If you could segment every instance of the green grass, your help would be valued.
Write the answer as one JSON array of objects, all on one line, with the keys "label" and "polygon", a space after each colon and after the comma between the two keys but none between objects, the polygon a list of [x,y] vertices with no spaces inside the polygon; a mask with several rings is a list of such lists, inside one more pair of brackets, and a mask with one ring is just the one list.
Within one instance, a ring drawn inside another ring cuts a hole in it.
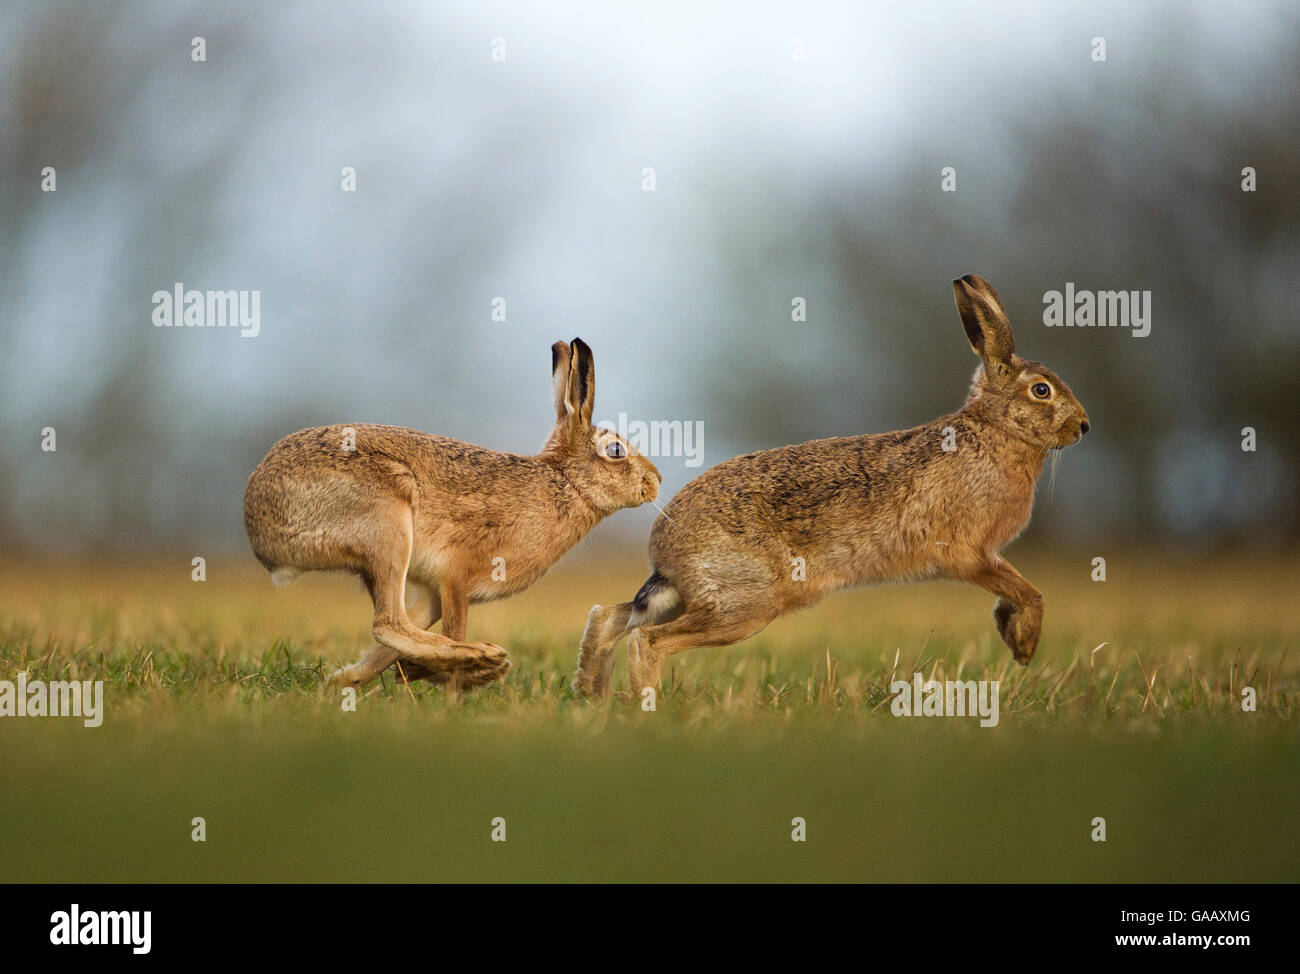
[{"label": "green grass", "polygon": [[[1167,560],[1111,555],[1112,583],[1088,583],[1088,557],[1014,559],[1047,595],[1047,631],[1036,661],[1018,668],[995,637],[986,593],[947,584],[872,590],[837,597],[740,645],[675,657],[653,714],[625,696],[592,704],[567,690],[587,607],[634,592],[643,566],[581,551],[522,597],[471,612],[471,636],[505,644],[515,662],[507,683],[461,697],[386,677],[361,693],[354,713],[321,686],[326,673],[368,648],[366,598],[351,581],[310,576],[281,592],[243,562],[209,566],[209,582],[190,583],[188,557],[149,565],[43,561],[0,564],[0,679],[104,679],[105,723],[94,729],[72,719],[0,718],[0,881],[643,881],[1295,881],[1300,863],[1297,815],[1297,576],[1294,559]],[[1000,680],[1000,724],[988,729],[968,719],[897,719],[888,708],[889,680],[919,670],[928,677]],[[1258,710],[1241,711],[1240,687],[1257,689]],[[1107,818],[1107,842],[1089,840],[1094,816]],[[206,818],[207,842],[189,840],[193,817]],[[508,842],[490,841],[494,817],[505,817]],[[806,819],[808,842],[790,841],[794,817]]]}]

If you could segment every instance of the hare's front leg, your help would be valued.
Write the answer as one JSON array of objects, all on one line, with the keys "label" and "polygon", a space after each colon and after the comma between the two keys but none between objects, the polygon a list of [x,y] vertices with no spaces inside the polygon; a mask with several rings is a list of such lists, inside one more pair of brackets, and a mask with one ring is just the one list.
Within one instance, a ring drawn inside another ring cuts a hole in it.
[{"label": "hare's front leg", "polygon": [[987,565],[971,576],[969,580],[999,595],[993,613],[1000,636],[1011,650],[1016,661],[1025,666],[1033,659],[1041,634],[1044,600],[1041,593],[1008,562],[994,553]]},{"label": "hare's front leg", "polygon": [[387,647],[375,644],[366,655],[356,662],[334,671],[326,681],[326,688],[341,688],[348,687],[359,689],[365,686],[398,658],[398,654]]},{"label": "hare's front leg", "polygon": [[[457,643],[464,643],[467,632],[469,604],[469,582],[445,579],[440,583],[438,594],[442,609],[442,634]],[[490,662],[480,666],[469,668],[461,668],[448,672],[431,674],[427,677],[437,684],[454,683],[461,688],[470,688],[484,685],[503,678],[510,664],[506,661],[501,663]]]}]

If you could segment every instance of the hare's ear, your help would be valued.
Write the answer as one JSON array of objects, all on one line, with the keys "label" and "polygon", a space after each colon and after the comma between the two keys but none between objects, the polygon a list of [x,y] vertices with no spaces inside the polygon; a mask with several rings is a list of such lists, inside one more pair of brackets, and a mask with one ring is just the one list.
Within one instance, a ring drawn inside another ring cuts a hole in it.
[{"label": "hare's ear", "polygon": [[558,422],[566,421],[567,413],[565,400],[570,371],[571,349],[567,343],[562,341],[552,344],[552,365],[553,399]]},{"label": "hare's ear", "polygon": [[1014,340],[1005,308],[993,286],[977,275],[970,274],[954,281],[955,302],[972,348],[983,361],[988,379],[993,382],[1001,381],[1011,375],[1014,352]]},{"label": "hare's ear", "polygon": [[590,347],[578,337],[572,341],[568,380],[564,396],[564,402],[571,432],[583,437],[591,425],[594,406],[595,377],[593,356]]}]

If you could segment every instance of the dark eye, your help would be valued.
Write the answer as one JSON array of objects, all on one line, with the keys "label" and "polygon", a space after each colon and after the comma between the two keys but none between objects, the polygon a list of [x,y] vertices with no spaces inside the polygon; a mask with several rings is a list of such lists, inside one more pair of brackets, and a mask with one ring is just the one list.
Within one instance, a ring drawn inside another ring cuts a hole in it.
[{"label": "dark eye", "polygon": [[1048,384],[1040,381],[1032,386],[1032,392],[1034,396],[1041,399],[1045,399],[1049,397],[1051,390]]},{"label": "dark eye", "polygon": [[622,443],[618,441],[613,441],[605,448],[605,455],[612,459],[620,459],[626,457],[626,452]]}]

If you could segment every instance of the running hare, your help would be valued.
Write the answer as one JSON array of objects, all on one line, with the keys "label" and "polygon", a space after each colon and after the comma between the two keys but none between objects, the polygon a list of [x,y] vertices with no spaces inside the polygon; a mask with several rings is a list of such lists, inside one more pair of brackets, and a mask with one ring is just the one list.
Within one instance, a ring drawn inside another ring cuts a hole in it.
[{"label": "running hare", "polygon": [[[399,659],[405,676],[468,687],[502,678],[509,665],[505,650],[490,643],[465,643],[468,605],[517,594],[539,578],[606,515],[656,498],[661,478],[653,464],[612,431],[593,427],[594,363],[590,347],[577,339],[552,346],[553,393],[557,422],[542,451],[534,457],[503,453],[410,429],[362,424],[313,428],[289,435],[276,444],[250,476],[244,498],[245,524],[253,552],[280,585],[309,570],[343,570],[360,574],[374,602],[373,636],[377,643],[362,660],[332,674],[333,684],[362,686]],[[408,585],[420,595],[409,609],[404,598]],[[441,617],[442,635],[426,631]]]},{"label": "running hare", "polygon": [[658,684],[663,659],[689,648],[731,644],[755,634],[783,613],[813,604],[831,591],[869,583],[940,578],[969,581],[998,595],[993,613],[1000,635],[1021,665],[1031,661],[1041,635],[1043,596],[998,554],[1029,522],[1036,482],[1048,451],[1077,443],[1090,428],[1086,412],[1062,380],[1039,363],[1018,358],[1004,306],[992,286],[973,274],[953,282],[957,307],[971,346],[980,359],[966,403],[958,412],[907,431],[825,439],[744,455],[715,466],[683,488],[666,507],[650,532],[649,553],[652,572],[630,603],[592,608],[581,645],[574,690],[602,693],[608,691],[615,643],[628,631],[629,676],[633,692]]}]

